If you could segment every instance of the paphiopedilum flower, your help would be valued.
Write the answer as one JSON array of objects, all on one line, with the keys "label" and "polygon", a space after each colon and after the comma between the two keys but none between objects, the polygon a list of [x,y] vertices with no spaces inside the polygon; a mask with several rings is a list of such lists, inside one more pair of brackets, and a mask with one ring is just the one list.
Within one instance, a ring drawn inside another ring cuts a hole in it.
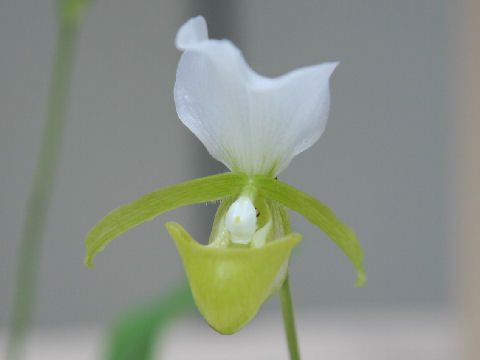
[{"label": "paphiopedilum flower", "polygon": [[258,75],[247,64],[238,48],[229,41],[209,39],[205,19],[199,16],[190,20],[179,29],[176,39],[176,47],[183,52],[178,67],[174,93],[175,103],[180,120],[198,137],[212,156],[226,165],[231,172],[200,178],[158,190],[111,212],[89,232],[86,242],[87,247],[86,264],[92,266],[93,257],[114,238],[129,229],[174,208],[195,203],[222,200],[217,212],[208,246],[199,245],[178,223],[170,222],[166,225],[179,250],[197,307],[210,325],[221,333],[232,333],[238,330],[254,316],[262,304],[281,287],[287,274],[290,253],[302,236],[291,232],[286,207],[298,212],[323,230],[343,251],[356,267],[358,274],[357,286],[365,282],[362,250],[353,231],[341,223],[327,207],[314,198],[276,179],[277,175],[288,166],[293,157],[305,150],[317,141],[325,129],[329,110],[329,79],[337,64],[333,62],[301,68],[276,78],[269,78]]}]

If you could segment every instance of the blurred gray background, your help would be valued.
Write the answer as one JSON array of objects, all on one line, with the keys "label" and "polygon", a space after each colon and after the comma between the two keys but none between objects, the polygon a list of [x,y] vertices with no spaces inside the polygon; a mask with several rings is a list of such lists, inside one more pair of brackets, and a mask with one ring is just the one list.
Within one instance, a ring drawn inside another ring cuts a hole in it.
[{"label": "blurred gray background", "polygon": [[[174,211],[116,238],[96,259],[94,271],[83,266],[85,233],[108,211],[157,188],[225,170],[208,156],[201,143],[177,120],[172,93],[179,53],[172,44],[178,27],[198,12],[206,16],[212,37],[229,38],[239,45],[250,65],[259,73],[274,77],[297,67],[335,60],[341,61],[331,81],[332,103],[328,128],[318,143],[295,159],[280,179],[312,194],[331,207],[343,221],[355,229],[364,248],[368,283],[363,289],[354,288],[355,272],[346,258],[322,232],[293,213],[293,228],[305,234],[291,264],[291,280],[296,308],[347,309],[409,308],[447,311],[452,306],[449,185],[450,83],[448,76],[454,12],[446,0],[392,0],[254,1],[95,0],[81,29],[63,149],[38,275],[36,317],[39,324],[108,322],[115,314],[164,292],[184,276],[181,260],[162,223],[175,219],[200,240],[207,237],[215,206],[200,205]],[[6,326],[11,306],[18,243],[43,123],[55,35],[53,1],[2,1],[0,15],[0,326]],[[279,311],[275,300],[266,305],[273,311]]]}]

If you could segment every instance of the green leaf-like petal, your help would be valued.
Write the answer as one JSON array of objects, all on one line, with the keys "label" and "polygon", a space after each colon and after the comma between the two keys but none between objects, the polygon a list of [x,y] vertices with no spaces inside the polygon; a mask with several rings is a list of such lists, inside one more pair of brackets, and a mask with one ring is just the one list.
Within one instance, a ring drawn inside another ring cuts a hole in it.
[{"label": "green leaf-like petal", "polygon": [[167,211],[183,206],[191,204],[218,200],[239,193],[248,181],[247,175],[240,173],[224,173],[196,179],[157,190],[144,196],[129,204],[119,207],[108,214],[88,232],[86,239],[86,249],[85,264],[90,267],[93,267],[93,259],[97,253],[103,250],[107,244],[122,233]]},{"label": "green leaf-like petal", "polygon": [[361,286],[365,284],[366,276],[363,267],[363,251],[359,243],[354,231],[342,223],[328,207],[313,197],[293,187],[278,180],[265,176],[258,176],[254,178],[254,183],[258,190],[260,195],[276,201],[306,217],[310,222],[319,227],[337,244],[354,265],[358,274],[358,278],[355,286]]}]

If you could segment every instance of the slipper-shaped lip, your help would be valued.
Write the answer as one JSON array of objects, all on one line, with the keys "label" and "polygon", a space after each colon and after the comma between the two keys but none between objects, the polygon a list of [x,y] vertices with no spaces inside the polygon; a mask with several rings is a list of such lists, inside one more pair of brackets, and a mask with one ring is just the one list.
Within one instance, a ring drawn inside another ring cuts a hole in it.
[{"label": "slipper-shaped lip", "polygon": [[183,261],[184,266],[197,307],[210,326],[220,333],[225,334],[231,334],[237,332],[255,316],[261,306],[281,285],[285,278],[292,249],[301,241],[301,234],[291,233],[282,238],[257,248],[247,247],[223,248],[215,247],[210,245],[204,246],[196,242],[180,224],[170,221],[166,226],[176,245]]}]

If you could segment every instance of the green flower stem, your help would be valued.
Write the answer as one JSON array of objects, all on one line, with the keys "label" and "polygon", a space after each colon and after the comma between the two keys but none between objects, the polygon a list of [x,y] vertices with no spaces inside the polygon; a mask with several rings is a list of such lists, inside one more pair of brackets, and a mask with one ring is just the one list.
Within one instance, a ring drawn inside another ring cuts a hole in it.
[{"label": "green flower stem", "polygon": [[289,278],[288,274],[279,292],[281,304],[284,323],[288,345],[290,356],[290,360],[300,360],[300,356],[299,351],[296,331],[294,315],[293,306],[290,289],[289,282]]},{"label": "green flower stem", "polygon": [[21,359],[23,355],[22,351],[26,336],[33,317],[33,305],[35,301],[35,284],[41,246],[43,240],[48,208],[50,203],[53,190],[54,180],[59,158],[62,136],[65,120],[68,92],[70,85],[76,40],[77,22],[69,19],[60,21],[58,32],[49,92],[45,126],[41,143],[25,218],[23,226],[17,266],[16,290],[14,294],[13,310],[11,319],[7,355],[8,359]]}]

